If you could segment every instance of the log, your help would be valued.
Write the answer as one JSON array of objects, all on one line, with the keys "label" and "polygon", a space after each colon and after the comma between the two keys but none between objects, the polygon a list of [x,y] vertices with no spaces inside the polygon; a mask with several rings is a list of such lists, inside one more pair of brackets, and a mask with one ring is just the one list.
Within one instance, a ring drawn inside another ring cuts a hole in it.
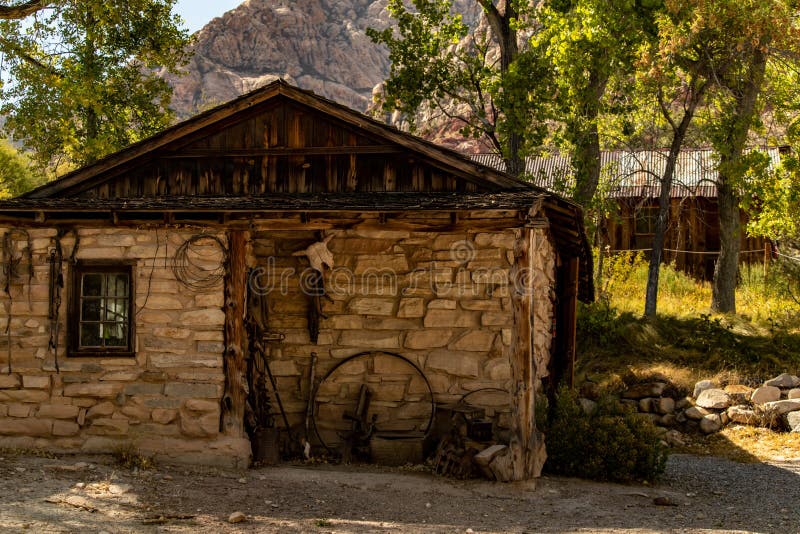
[{"label": "log", "polygon": [[223,397],[221,419],[222,432],[228,436],[240,438],[245,436],[244,418],[247,389],[245,354],[247,350],[245,328],[247,265],[246,261],[247,251],[247,237],[244,231],[232,230],[227,232],[228,248],[228,258],[225,279],[225,351],[224,356],[225,390]]}]

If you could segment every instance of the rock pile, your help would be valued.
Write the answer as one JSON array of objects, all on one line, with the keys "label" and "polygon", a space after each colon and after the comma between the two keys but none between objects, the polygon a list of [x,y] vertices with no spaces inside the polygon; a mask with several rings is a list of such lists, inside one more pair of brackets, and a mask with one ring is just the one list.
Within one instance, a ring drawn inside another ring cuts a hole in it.
[{"label": "rock pile", "polygon": [[[678,446],[685,444],[685,434],[698,433],[709,434],[718,432],[727,424],[741,424],[785,429],[792,432],[800,432],[800,377],[784,373],[763,383],[761,387],[753,388],[740,384],[730,384],[723,386],[710,380],[702,380],[696,384],[691,396],[678,396],[666,382],[652,382],[636,384],[622,393],[620,401],[664,430],[664,439],[669,445]],[[595,403],[588,399],[580,399],[585,411],[590,412]]]}]

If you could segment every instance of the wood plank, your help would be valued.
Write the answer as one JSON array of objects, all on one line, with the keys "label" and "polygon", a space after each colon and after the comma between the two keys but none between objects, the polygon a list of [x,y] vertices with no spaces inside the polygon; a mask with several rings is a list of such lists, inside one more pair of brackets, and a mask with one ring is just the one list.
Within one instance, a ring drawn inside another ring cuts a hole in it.
[{"label": "wood plank", "polygon": [[244,318],[245,312],[247,271],[246,258],[247,237],[245,231],[227,231],[228,253],[225,280],[225,350],[224,357],[225,389],[222,401],[222,430],[228,437],[245,437],[244,418],[247,389],[245,355],[247,351]]}]

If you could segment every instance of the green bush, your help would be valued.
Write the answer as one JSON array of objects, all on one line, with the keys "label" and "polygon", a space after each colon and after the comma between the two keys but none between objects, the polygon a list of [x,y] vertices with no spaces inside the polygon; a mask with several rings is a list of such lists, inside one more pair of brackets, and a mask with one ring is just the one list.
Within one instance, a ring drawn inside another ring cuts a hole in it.
[{"label": "green bush", "polygon": [[547,430],[547,443],[548,459],[544,469],[549,473],[605,481],[629,482],[634,481],[652,481],[658,478],[665,469],[667,453],[653,424],[620,405],[617,400],[609,397],[601,399],[595,412],[590,415],[584,413],[575,393],[563,387],[558,393]]}]

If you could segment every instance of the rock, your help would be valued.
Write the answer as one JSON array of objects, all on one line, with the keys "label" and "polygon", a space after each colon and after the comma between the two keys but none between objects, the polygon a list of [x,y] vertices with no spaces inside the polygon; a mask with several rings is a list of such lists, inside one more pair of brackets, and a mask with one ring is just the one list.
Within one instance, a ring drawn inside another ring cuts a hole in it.
[{"label": "rock", "polygon": [[716,388],[710,388],[712,389],[707,389],[701,392],[696,401],[696,405],[702,408],[720,410],[726,409],[731,403],[731,398],[724,390]]},{"label": "rock", "polygon": [[675,401],[675,409],[678,410],[682,410],[688,407],[692,404],[691,399],[688,397],[684,397]]},{"label": "rock", "polygon": [[653,403],[654,399],[648,397],[646,398],[639,399],[638,406],[638,411],[644,413],[649,413],[653,411]]},{"label": "rock", "polygon": [[700,419],[699,424],[701,431],[706,434],[709,434],[717,432],[722,428],[722,421],[719,414],[713,413],[714,414],[709,414]]},{"label": "rock", "polygon": [[110,484],[108,488],[108,492],[114,495],[120,495],[128,492],[133,488],[127,484]]},{"label": "rock", "polygon": [[695,384],[692,397],[697,399],[702,392],[706,390],[711,389],[716,387],[716,385],[713,381],[709,380],[701,380]]},{"label": "rock", "polygon": [[671,414],[666,414],[662,416],[658,424],[665,427],[671,427],[675,426],[678,422],[676,414],[670,413]]},{"label": "rock", "polygon": [[686,441],[685,437],[682,433],[677,430],[672,429],[666,432],[664,438],[668,445],[675,447],[681,447],[686,445]]},{"label": "rock", "polygon": [[700,420],[705,416],[713,413],[701,407],[694,406],[689,408],[684,411],[686,418],[693,420]]},{"label": "rock", "polygon": [[660,397],[666,387],[666,384],[662,382],[654,382],[650,383],[646,383],[634,385],[624,392],[622,396],[626,399],[639,399],[647,397]]},{"label": "rock", "polygon": [[757,425],[760,419],[754,410],[749,409],[747,406],[730,406],[726,412],[731,422],[749,425]]},{"label": "rock", "polygon": [[800,388],[794,388],[790,390],[789,390],[787,394],[787,398],[790,399],[800,399]]},{"label": "rock", "polygon": [[453,347],[456,350],[462,351],[483,352],[488,352],[492,346],[496,336],[495,332],[484,330],[477,330],[469,332],[454,342]]},{"label": "rock", "polygon": [[408,332],[405,338],[404,347],[415,350],[420,349],[437,348],[446,346],[453,334],[453,331],[448,329],[425,329],[421,330]]},{"label": "rock", "polygon": [[784,373],[774,378],[764,382],[764,386],[772,386],[780,388],[791,388],[800,387],[800,377],[795,376],[787,373]]},{"label": "rock", "polygon": [[664,415],[673,413],[675,409],[675,401],[670,397],[663,397],[654,400],[656,401],[653,404],[654,410],[658,413]]},{"label": "rock", "polygon": [[733,402],[740,403],[745,403],[750,397],[754,389],[744,385],[737,384],[725,386],[724,391],[730,395]]},{"label": "rock", "polygon": [[247,517],[246,516],[243,512],[237,511],[232,513],[231,513],[228,518],[228,522],[231,523],[240,523],[246,521]]},{"label": "rock", "polygon": [[791,432],[800,432],[800,411],[794,411],[785,415],[785,421],[787,426]]},{"label": "rock", "polygon": [[596,402],[589,399],[583,398],[579,398],[578,401],[582,408],[584,413],[589,416],[590,416],[597,412],[598,406]]},{"label": "rock", "polygon": [[783,400],[768,402],[763,405],[765,410],[776,413],[780,415],[800,410],[800,399],[792,399],[790,400]]},{"label": "rock", "polygon": [[750,397],[751,402],[755,404],[762,404],[779,400],[781,395],[781,392],[779,388],[774,386],[762,386],[753,391]]}]

